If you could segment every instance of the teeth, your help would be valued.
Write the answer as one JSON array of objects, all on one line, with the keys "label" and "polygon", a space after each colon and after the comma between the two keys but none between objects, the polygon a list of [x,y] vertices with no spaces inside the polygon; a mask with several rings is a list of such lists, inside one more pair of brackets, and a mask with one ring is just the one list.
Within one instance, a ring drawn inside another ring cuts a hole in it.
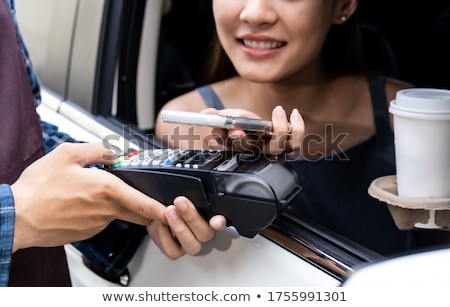
[{"label": "teeth", "polygon": [[259,41],[243,40],[244,45],[252,48],[261,49],[274,49],[283,46],[283,43],[281,42],[269,41]]}]

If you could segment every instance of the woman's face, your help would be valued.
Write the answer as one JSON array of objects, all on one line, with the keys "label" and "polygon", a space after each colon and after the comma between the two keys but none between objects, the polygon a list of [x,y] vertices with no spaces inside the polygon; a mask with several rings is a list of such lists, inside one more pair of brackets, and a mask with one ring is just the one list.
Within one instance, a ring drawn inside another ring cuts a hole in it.
[{"label": "woman's face", "polygon": [[301,72],[309,72],[320,64],[320,52],[329,29],[336,19],[336,0],[213,0],[213,9],[217,32],[222,45],[224,49],[240,75],[255,82],[272,83],[286,81],[301,75]]}]

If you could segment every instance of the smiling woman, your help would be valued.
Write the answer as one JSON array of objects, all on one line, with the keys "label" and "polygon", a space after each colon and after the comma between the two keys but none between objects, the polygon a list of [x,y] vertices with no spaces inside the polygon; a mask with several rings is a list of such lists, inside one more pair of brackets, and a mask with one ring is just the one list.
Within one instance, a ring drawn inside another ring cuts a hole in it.
[{"label": "smiling woman", "polygon": [[[347,18],[351,16],[355,6],[350,6],[344,11],[340,11],[336,1],[280,1],[270,4],[265,1],[241,2],[241,4],[229,3],[222,1],[213,1],[217,32],[222,46],[233,63],[239,62],[239,57],[245,57],[246,65],[239,65],[235,66],[241,76],[245,76],[259,82],[264,82],[266,78],[272,82],[277,78],[282,79],[299,71],[300,67],[314,63],[321,64],[316,60],[325,41],[330,27],[333,22],[344,23],[343,17]],[[334,46],[340,49],[348,47],[347,39]],[[287,71],[283,63],[290,62],[291,66]],[[266,31],[254,31],[256,26],[266,29]],[[338,64],[334,61],[324,61],[328,63]],[[339,53],[336,48],[332,48],[334,53]],[[272,61],[261,61],[268,57]],[[271,65],[265,69],[260,65]],[[265,74],[257,74],[264,69]],[[341,62],[345,68],[349,66]],[[241,23],[247,26],[237,26]],[[309,44],[304,44],[305,39]],[[347,24],[353,24],[352,20]],[[240,43],[236,45],[236,39]],[[352,60],[356,57],[348,57]],[[274,23],[279,26],[273,27]],[[267,72],[272,72],[274,76]]]},{"label": "smiling woman", "polygon": [[[267,45],[271,49],[285,48],[290,51],[283,51],[284,55],[293,58],[282,60],[291,62],[293,66],[291,69],[294,74],[297,69],[294,65],[311,65],[312,57],[317,58],[321,53],[323,60],[322,65],[326,65],[326,69],[331,72],[360,72],[363,65],[361,36],[356,23],[357,18],[349,18],[354,8],[350,7],[348,13],[344,13],[336,19],[342,26],[330,28],[331,22],[330,17],[333,13],[334,6],[333,1],[322,2],[296,1],[292,3],[282,1],[274,7],[268,9],[274,17],[269,16],[268,21],[263,20],[266,28],[273,22],[277,22],[277,16],[282,15],[283,27],[278,27],[277,31],[271,30],[269,34],[254,33],[251,29],[233,30],[233,22],[228,20],[233,11],[233,5],[214,2],[216,6],[215,15],[219,38],[223,37],[221,41],[217,40],[214,44],[215,52],[213,52],[211,72],[218,74],[211,76],[210,82],[217,81],[237,74],[234,70],[227,73],[221,73],[222,69],[229,67],[228,59],[220,52],[237,46],[233,39],[237,39],[240,44],[249,46],[243,54],[249,53],[249,60],[254,57],[255,65],[263,63],[257,60],[256,52],[260,52],[263,57],[278,54],[281,50],[258,50]],[[258,18],[264,18],[263,12],[255,13],[256,17],[250,14],[253,8],[249,6],[239,14],[239,20],[249,25],[251,20],[256,23]],[[227,37],[228,31],[234,31],[235,37]],[[305,40],[307,36],[308,45],[298,44]],[[233,55],[231,50],[226,53],[231,59]],[[275,64],[273,70],[284,66]],[[319,21],[329,19],[330,24]],[[323,44],[325,44],[324,49],[320,51]],[[255,71],[260,71],[259,65]],[[288,43],[292,46],[286,48]],[[275,18],[272,22],[269,18]],[[313,23],[310,19],[314,19]]]},{"label": "smiling woman", "polygon": [[[163,109],[199,112],[209,107],[218,108],[204,112],[226,115],[273,119],[274,133],[270,142],[261,145],[263,150],[279,153],[295,151],[287,157],[296,170],[304,190],[290,209],[299,216],[324,226],[381,254],[390,255],[408,251],[420,246],[413,233],[397,229],[386,206],[368,195],[367,190],[372,180],[378,177],[395,173],[393,138],[388,112],[388,103],[394,98],[397,91],[412,85],[387,78],[378,71],[369,68],[364,59],[364,47],[357,9],[358,0],[236,1],[213,0],[213,11],[217,35],[216,45],[212,55],[211,84],[176,98],[165,105]],[[209,148],[202,141],[212,133],[230,139],[233,144],[252,141],[253,137],[240,130],[221,131],[203,127],[178,126],[157,121],[156,136],[179,134],[198,139],[194,146]],[[292,112],[289,118],[293,134],[287,137],[287,112]]]}]

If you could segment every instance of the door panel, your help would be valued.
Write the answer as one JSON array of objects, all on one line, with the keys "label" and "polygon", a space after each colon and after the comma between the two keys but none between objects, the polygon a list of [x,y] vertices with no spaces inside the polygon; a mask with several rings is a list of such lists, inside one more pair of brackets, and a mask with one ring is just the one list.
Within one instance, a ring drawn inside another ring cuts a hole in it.
[{"label": "door panel", "polygon": [[95,82],[96,66],[99,44],[99,40],[100,36],[104,2],[103,0],[87,1],[80,0],[78,9],[77,18],[74,30],[73,46],[70,65],[68,89],[67,90],[67,99],[78,104],[80,106],[89,111],[92,109],[94,88]]},{"label": "door panel", "polygon": [[77,12],[78,0],[41,0],[37,1],[21,0],[15,0],[18,21],[35,69],[43,84],[48,88],[64,98],[67,96],[67,85],[68,81],[71,51],[74,27]]}]

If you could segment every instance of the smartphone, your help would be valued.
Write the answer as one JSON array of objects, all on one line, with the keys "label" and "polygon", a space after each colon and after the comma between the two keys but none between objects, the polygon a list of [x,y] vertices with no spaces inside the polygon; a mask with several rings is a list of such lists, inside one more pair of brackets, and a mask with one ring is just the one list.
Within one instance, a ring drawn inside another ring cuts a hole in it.
[{"label": "smartphone", "polygon": [[259,119],[236,117],[212,114],[207,114],[196,112],[191,112],[167,110],[162,110],[160,114],[161,119],[165,122],[189,125],[204,126],[226,129],[240,129],[245,131],[262,132],[270,135],[273,131],[273,126],[271,121]]}]

